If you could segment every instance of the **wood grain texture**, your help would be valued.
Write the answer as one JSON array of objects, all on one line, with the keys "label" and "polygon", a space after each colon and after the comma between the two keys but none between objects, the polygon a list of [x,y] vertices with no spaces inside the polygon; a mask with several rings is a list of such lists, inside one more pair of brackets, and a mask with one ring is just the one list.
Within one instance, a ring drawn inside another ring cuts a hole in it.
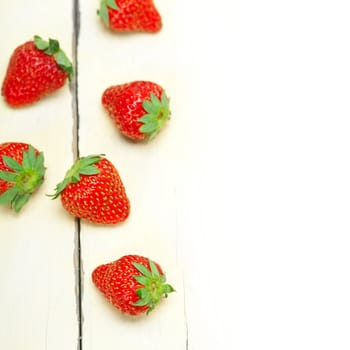
[{"label": "wood grain texture", "polygon": [[[179,115],[178,110],[184,95],[180,88],[182,73],[174,60],[177,47],[172,45],[175,38],[175,30],[171,26],[167,16],[176,6],[169,1],[164,1],[159,4],[166,24],[163,31],[155,35],[137,33],[126,35],[119,35],[106,30],[88,3],[81,4],[81,29],[78,48],[79,74],[78,84],[79,96],[79,148],[81,155],[104,153],[116,166],[124,183],[131,206],[131,213],[126,222],[110,227],[103,227],[81,222],[82,262],[84,271],[83,288],[83,309],[84,313],[83,332],[83,346],[87,349],[95,349],[112,344],[120,344],[130,350],[141,348],[148,349],[184,349],[186,345],[186,329],[182,264],[177,248],[178,235],[176,202],[177,190],[181,185],[179,175],[183,165],[181,157],[184,151],[183,146],[178,143],[185,116]],[[123,316],[106,301],[92,283],[91,272],[97,265],[115,260],[125,254],[139,254],[150,258],[159,262],[166,272],[169,281],[177,290],[165,300],[148,316],[133,318]],[[162,85],[170,97],[173,118],[155,139],[148,143],[133,143],[122,137],[102,107],[101,100],[103,91],[109,86],[134,80],[150,80]],[[139,50],[143,46],[147,46],[147,50]]]},{"label": "wood grain texture", "polygon": [[[30,143],[44,153],[47,170],[44,183],[19,214],[13,214],[8,207],[0,207],[0,230],[1,234],[0,275],[3,282],[0,291],[1,326],[0,331],[1,347],[16,350],[27,348],[38,349],[76,349],[78,340],[78,322],[76,308],[75,271],[74,261],[75,251],[75,229],[74,220],[63,212],[59,201],[52,201],[46,194],[52,193],[56,183],[60,181],[73,158],[72,147],[73,124],[72,105],[72,95],[67,83],[62,89],[32,106],[16,109],[8,107],[2,99],[0,106],[1,123],[0,142],[16,141]],[[35,34],[46,38],[50,37],[59,40],[62,47],[71,58],[73,24],[72,19],[72,6],[71,2],[59,3],[50,0],[44,3],[38,1],[31,2],[31,8],[40,9],[40,22],[37,15],[28,14],[28,3],[23,1],[0,4],[0,27],[2,33],[6,33],[6,37],[1,44],[0,67],[1,80],[3,79],[9,58],[16,46],[32,39]],[[64,18],[65,25],[61,26]]]}]

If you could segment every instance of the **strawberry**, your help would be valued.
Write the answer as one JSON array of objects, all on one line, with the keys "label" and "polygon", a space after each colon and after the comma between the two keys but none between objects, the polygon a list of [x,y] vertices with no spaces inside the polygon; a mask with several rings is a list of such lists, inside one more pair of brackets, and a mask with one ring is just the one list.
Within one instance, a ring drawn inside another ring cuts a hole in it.
[{"label": "strawberry", "polygon": [[55,193],[50,196],[54,199],[60,196],[63,207],[71,214],[79,218],[88,220],[93,223],[102,224],[116,224],[123,221],[128,217],[130,209],[129,201],[125,192],[125,189],[118,172],[112,163],[107,159],[100,155],[92,155],[79,158],[68,171],[63,181],[56,186]]},{"label": "strawberry", "polygon": [[101,265],[94,269],[92,273],[92,281],[96,286],[109,301],[112,304],[123,313],[135,316],[152,311],[164,295],[166,298],[168,294],[174,291],[173,287],[166,283],[166,278],[159,264],[147,258],[137,255],[126,255],[113,262]]},{"label": "strawberry", "polygon": [[51,39],[47,42],[38,36],[34,36],[34,40],[26,42],[15,49],[9,61],[2,87],[2,94],[9,105],[16,107],[27,105],[35,102],[59,89],[64,85],[67,78],[71,78],[73,69],[72,64],[61,49],[57,40]]},{"label": "strawberry", "polygon": [[162,24],[161,17],[152,0],[101,0],[98,13],[105,25],[109,28],[115,31],[122,32],[156,32],[160,31]]},{"label": "strawberry", "polygon": [[44,164],[44,155],[32,146],[26,143],[12,142],[8,142],[0,144],[0,204],[9,204],[17,213],[27,203],[30,197],[35,190],[40,187],[44,180],[45,169]]},{"label": "strawberry", "polygon": [[163,88],[157,84],[149,81],[134,81],[132,82],[108,87],[104,92],[102,96],[102,104],[117,127],[123,135],[134,140],[150,140],[156,136],[168,120],[170,115],[169,104],[169,100]]}]

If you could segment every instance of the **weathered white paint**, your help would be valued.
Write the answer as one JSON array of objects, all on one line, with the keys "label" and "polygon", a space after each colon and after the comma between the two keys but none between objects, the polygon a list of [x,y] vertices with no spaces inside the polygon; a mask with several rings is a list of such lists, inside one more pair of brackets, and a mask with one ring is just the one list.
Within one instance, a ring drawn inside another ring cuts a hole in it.
[{"label": "weathered white paint", "polygon": [[[76,310],[75,275],[74,267],[75,245],[75,236],[74,221],[63,212],[59,201],[52,201],[46,194],[52,193],[56,183],[60,181],[73,158],[72,149],[72,133],[73,127],[72,106],[72,96],[67,85],[55,94],[30,107],[15,109],[8,107],[2,99],[0,106],[1,123],[0,130],[0,142],[14,141],[30,143],[45,153],[46,181],[17,216],[5,207],[0,207],[0,274],[1,278],[0,299],[0,340],[1,348],[17,350],[24,349],[62,349],[73,350],[77,348],[78,334],[78,322]],[[3,34],[0,58],[0,78],[2,82],[10,55],[17,46],[32,38],[36,34],[46,38],[50,37],[58,39],[67,55],[71,56],[73,23],[71,13],[71,2],[41,1],[26,2],[18,1],[0,4],[0,29]]]},{"label": "weathered white paint", "polygon": [[[348,1],[223,1],[210,2],[156,0],[164,21],[163,30],[157,34],[118,35],[105,30],[96,16],[97,2],[80,2],[81,23],[78,50],[79,151],[81,155],[104,153],[118,167],[131,202],[131,216],[125,223],[110,228],[82,222],[80,227],[81,263],[82,346],[84,350],[123,348],[153,350],[270,349],[349,349],[348,332],[350,324],[349,242],[349,141],[350,51],[347,43],[350,30]],[[0,102],[0,141],[14,140],[30,142],[45,152],[47,169],[46,182],[19,216],[0,207],[0,324],[0,340],[3,349],[76,349],[79,345],[76,289],[78,274],[76,267],[77,237],[74,220],[63,211],[58,201],[52,202],[44,195],[51,191],[72,162],[74,141],[72,95],[67,88],[30,108],[14,110]],[[107,303],[91,283],[91,272],[98,264],[111,261],[127,253],[144,254],[161,263],[176,291],[147,317],[132,319],[123,317]],[[166,128],[150,144],[133,144],[121,137],[103,110],[100,101],[103,90],[110,85],[138,79],[154,80],[164,86],[171,99],[172,117]],[[15,45],[35,34],[56,36],[69,53],[73,46],[72,2],[32,1],[30,12],[23,0],[0,4],[0,29],[5,35],[1,43],[0,76],[4,74],[8,58]],[[21,26],[12,22],[19,17]]]}]

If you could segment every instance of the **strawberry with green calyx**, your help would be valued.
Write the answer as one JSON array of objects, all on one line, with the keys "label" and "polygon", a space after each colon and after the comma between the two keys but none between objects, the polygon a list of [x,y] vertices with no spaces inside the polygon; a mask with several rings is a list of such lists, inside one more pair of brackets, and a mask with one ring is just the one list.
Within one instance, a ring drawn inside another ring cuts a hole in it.
[{"label": "strawberry with green calyx", "polygon": [[95,285],[110,302],[123,313],[134,316],[149,312],[153,310],[163,297],[167,297],[169,293],[173,292],[174,288],[170,285],[166,283],[166,277],[159,264],[147,258],[137,255],[126,255],[113,262],[98,266],[92,273],[92,279]]},{"label": "strawberry with green calyx", "polygon": [[71,78],[73,72],[73,68],[72,64],[60,46],[58,41],[54,39],[44,40],[38,36],[34,36],[34,39],[19,46],[15,49],[10,59],[2,86],[2,94],[9,105],[16,107],[27,105],[35,102],[61,88],[65,83],[67,78]]},{"label": "strawberry with green calyx", "polygon": [[4,205],[8,205],[18,213],[28,201],[30,197],[42,184],[44,180],[45,169],[44,162],[44,155],[29,144],[16,142],[0,143],[0,204]]},{"label": "strawberry with green calyx", "polygon": [[159,85],[153,82],[147,81],[134,81],[124,84],[111,86],[105,90],[102,96],[102,104],[117,127],[122,134],[130,139],[138,141],[143,140],[150,140],[154,138],[164,126],[170,117],[169,100],[163,88]]},{"label": "strawberry with green calyx", "polygon": [[55,193],[50,196],[54,199],[60,196],[62,204],[68,213],[82,219],[99,224],[116,224],[125,220],[129,216],[130,206],[125,190],[124,186],[118,172],[112,163],[102,155],[92,155],[79,158],[67,172],[63,181],[56,186]]},{"label": "strawberry with green calyx", "polygon": [[146,135],[146,138],[151,139],[156,136],[163,127],[169,118],[169,101],[163,89],[160,100],[157,98],[154,93],[150,93],[150,100],[143,100],[142,106],[147,113],[138,119],[138,121],[144,123],[139,129],[140,132]]},{"label": "strawberry with green calyx", "polygon": [[48,42],[44,40],[39,36],[35,34],[34,39],[35,47],[48,55],[52,56],[55,60],[59,67],[63,69],[68,74],[68,78],[71,79],[72,77],[73,71],[73,67],[72,63],[65,53],[60,47],[60,45],[58,41],[54,39],[49,38]]},{"label": "strawberry with green calyx", "polygon": [[162,26],[162,19],[152,0],[101,0],[99,9],[97,12],[106,27],[118,32],[149,32],[154,33],[160,31]]}]

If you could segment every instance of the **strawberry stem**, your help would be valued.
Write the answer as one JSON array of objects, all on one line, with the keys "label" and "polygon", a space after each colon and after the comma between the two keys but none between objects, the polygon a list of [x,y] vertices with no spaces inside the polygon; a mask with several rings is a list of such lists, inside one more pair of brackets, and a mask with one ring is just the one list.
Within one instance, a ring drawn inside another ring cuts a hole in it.
[{"label": "strawberry stem", "polygon": [[174,292],[174,288],[170,285],[166,283],[166,278],[164,274],[160,274],[158,269],[153,261],[149,259],[150,270],[142,264],[134,262],[133,265],[142,275],[134,275],[135,280],[143,286],[143,287],[136,290],[136,294],[139,296],[139,300],[133,304],[136,306],[148,306],[147,313],[151,312],[160,301],[162,297],[167,297],[169,293]]},{"label": "strawberry stem", "polygon": [[165,93],[164,89],[159,100],[152,92],[150,95],[150,100],[144,100],[142,105],[144,109],[147,113],[137,120],[144,124],[139,128],[139,131],[147,135],[149,140],[153,139],[159,132],[163,127],[167,121],[170,117],[169,100]]},{"label": "strawberry stem", "polygon": [[1,156],[5,164],[10,170],[8,171],[0,171],[0,179],[13,185],[0,196],[0,205],[9,204],[11,208],[18,212],[19,212],[28,201],[32,193],[34,193],[37,188],[41,186],[44,180],[44,176],[46,169],[44,166],[44,156],[42,152],[36,155],[35,150],[30,144],[27,151],[23,151],[23,157],[22,164],[19,163],[14,159],[7,156]]}]

